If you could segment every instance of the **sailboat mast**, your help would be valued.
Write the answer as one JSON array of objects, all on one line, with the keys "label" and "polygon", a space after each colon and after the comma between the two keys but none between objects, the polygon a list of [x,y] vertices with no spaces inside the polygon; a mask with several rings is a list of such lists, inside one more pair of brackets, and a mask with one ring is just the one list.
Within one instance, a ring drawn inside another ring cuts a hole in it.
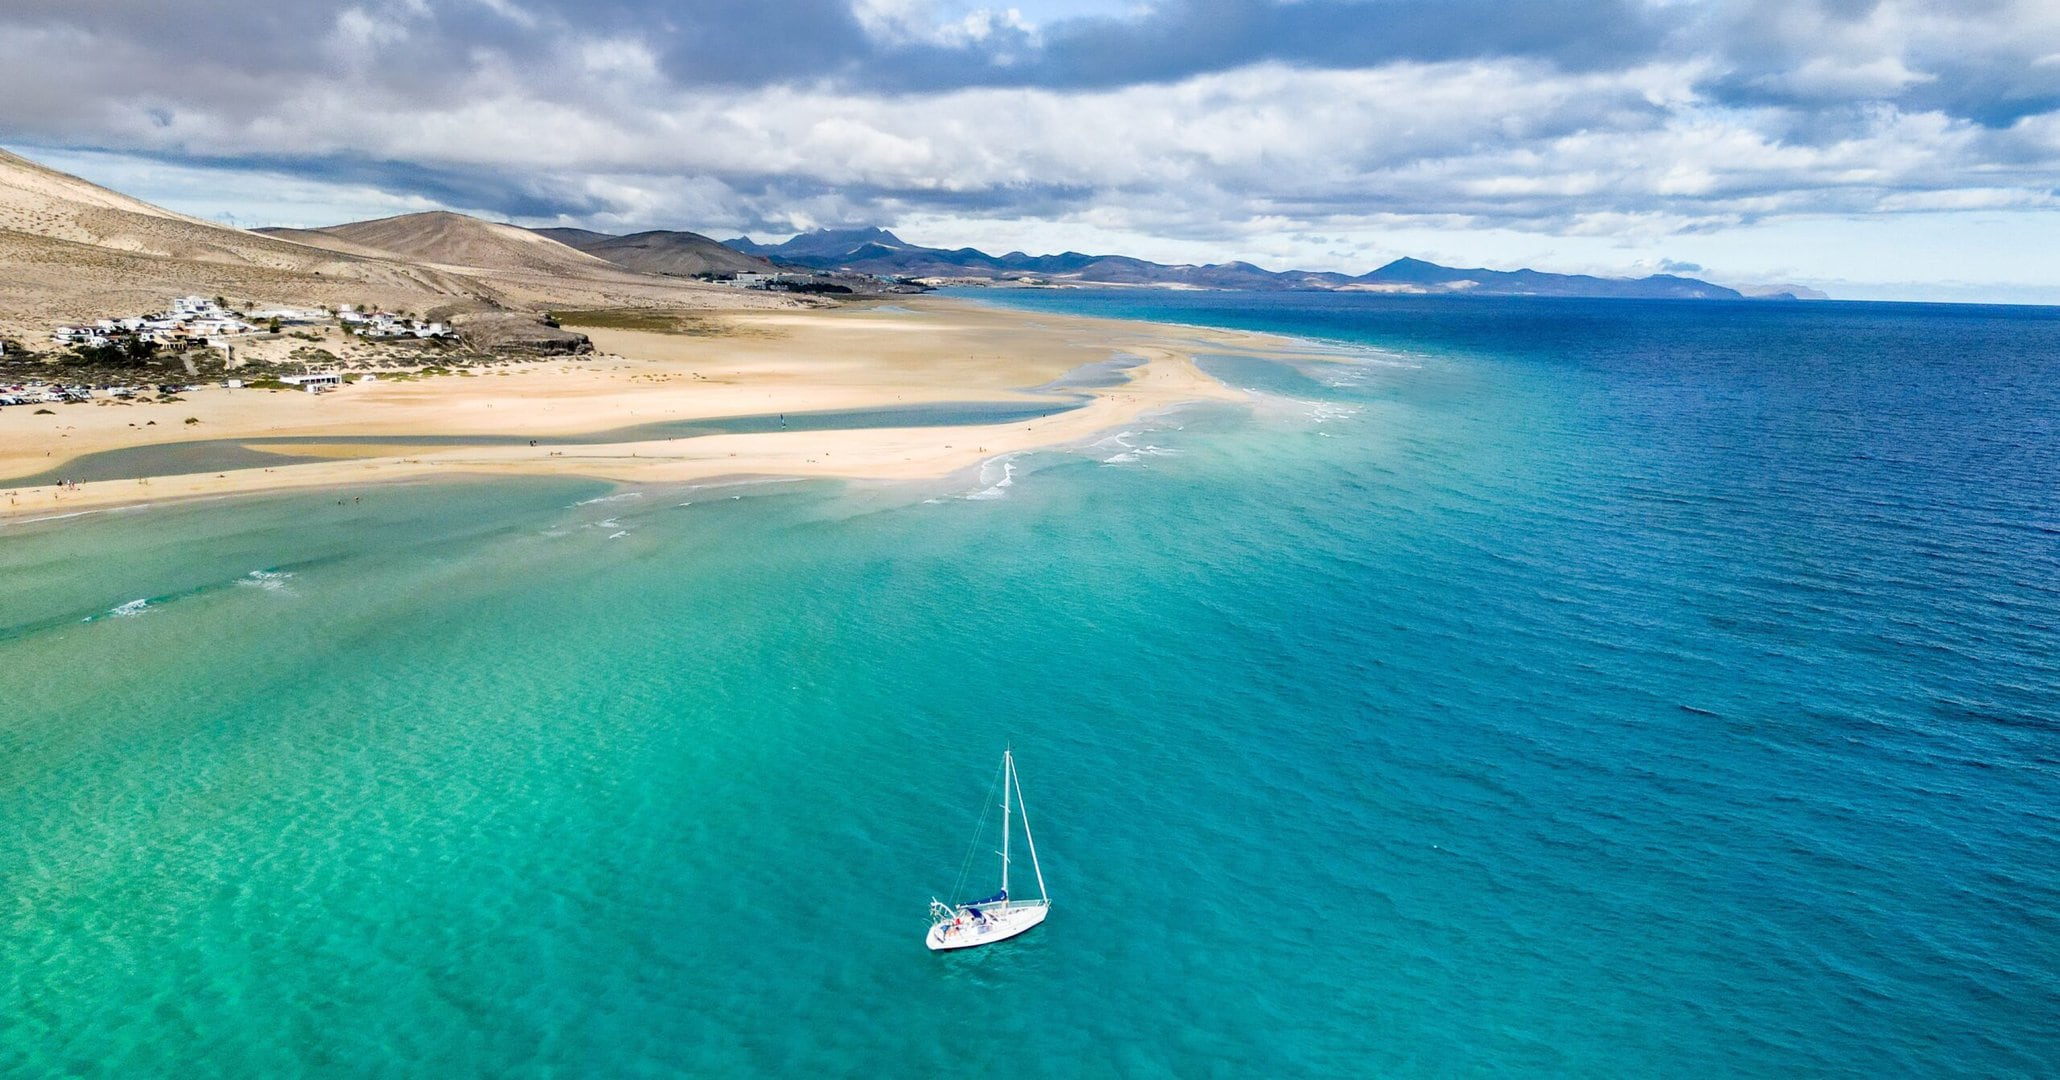
[{"label": "sailboat mast", "polygon": [[1009,851],[1010,831],[1010,803],[1009,788],[1013,772],[1012,753],[1005,749],[1003,789],[1004,800],[1002,806],[1004,811],[1001,880],[1001,892],[1005,895],[1008,889],[1009,868],[1010,858]]},{"label": "sailboat mast", "polygon": [[1011,761],[1010,778],[1015,786],[1016,802],[1024,821],[1026,840],[1031,855],[1039,892],[1039,899],[1049,900],[1041,872],[1041,865],[1038,860],[1027,812],[1027,807],[1023,800],[1019,778],[1014,772]]}]

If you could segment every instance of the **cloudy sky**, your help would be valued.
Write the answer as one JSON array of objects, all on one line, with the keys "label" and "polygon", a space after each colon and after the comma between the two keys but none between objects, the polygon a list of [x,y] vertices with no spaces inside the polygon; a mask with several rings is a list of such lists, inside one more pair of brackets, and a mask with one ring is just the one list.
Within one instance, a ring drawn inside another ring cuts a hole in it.
[{"label": "cloudy sky", "polygon": [[767,239],[822,225],[885,224],[915,243],[1124,253],[1172,261],[1250,260],[1271,267],[1363,271],[1404,253],[1454,264],[1634,274],[1672,269],[1733,283],[1797,281],[1847,297],[2060,301],[2060,1],[2023,0],[1025,0],[1000,8],[974,0],[244,0],[8,0],[0,9],[0,146],[197,215],[245,224],[319,224],[444,206],[528,224],[572,224],[618,232],[664,226]]}]

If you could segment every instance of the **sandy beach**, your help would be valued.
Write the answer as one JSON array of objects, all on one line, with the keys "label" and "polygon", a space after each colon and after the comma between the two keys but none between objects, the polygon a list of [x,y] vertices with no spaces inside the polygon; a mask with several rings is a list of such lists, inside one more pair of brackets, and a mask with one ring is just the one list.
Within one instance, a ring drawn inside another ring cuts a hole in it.
[{"label": "sandy beach", "polygon": [[[317,461],[158,475],[139,465],[139,476],[0,488],[0,517],[19,520],[167,500],[468,474],[581,476],[624,482],[676,482],[735,476],[901,479],[941,477],[1001,454],[1078,442],[1152,412],[1187,402],[1241,398],[1194,365],[1196,349],[1275,351],[1282,343],[1260,335],[997,310],[929,296],[908,303],[836,309],[729,313],[682,334],[579,326],[594,339],[597,355],[509,364],[473,374],[349,385],[328,394],[206,387],[171,403],[93,403],[54,407],[48,416],[23,407],[0,410],[0,477],[44,476],[83,456],[140,447],[294,438],[292,447],[260,446]],[[625,440],[596,434],[681,421],[932,405],[1050,404],[1055,412],[991,424],[773,431]],[[1133,361],[1120,385],[1048,387],[1074,371],[1113,360]]]}]

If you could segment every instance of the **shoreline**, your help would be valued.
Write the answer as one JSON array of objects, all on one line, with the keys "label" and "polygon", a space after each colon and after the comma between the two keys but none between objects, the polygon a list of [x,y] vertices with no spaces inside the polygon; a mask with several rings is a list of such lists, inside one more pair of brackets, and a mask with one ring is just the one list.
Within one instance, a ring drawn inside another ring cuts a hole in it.
[{"label": "shoreline", "polygon": [[[0,524],[23,524],[128,507],[263,493],[445,478],[537,475],[632,483],[700,482],[729,477],[899,481],[943,478],[1003,455],[1084,442],[1163,408],[1203,401],[1242,402],[1246,397],[1200,370],[1194,357],[1216,349],[1276,354],[1291,343],[1264,334],[991,308],[960,299],[924,297],[917,301],[829,310],[730,313],[720,334],[681,334],[583,327],[604,351],[594,357],[540,359],[468,376],[351,385],[328,395],[209,388],[173,405],[71,405],[45,417],[0,410],[0,470],[24,477],[64,472],[48,455],[61,438],[70,463],[100,453],[245,444],[324,460],[181,472],[0,489]],[[620,441],[577,441],[635,429],[841,412],[1041,406],[1054,412],[999,422],[697,433]],[[1062,386],[1069,375],[1116,361],[1128,364],[1114,385]],[[146,437],[145,416],[170,431],[192,431],[190,439]],[[174,429],[178,416],[194,416],[198,423]]]}]

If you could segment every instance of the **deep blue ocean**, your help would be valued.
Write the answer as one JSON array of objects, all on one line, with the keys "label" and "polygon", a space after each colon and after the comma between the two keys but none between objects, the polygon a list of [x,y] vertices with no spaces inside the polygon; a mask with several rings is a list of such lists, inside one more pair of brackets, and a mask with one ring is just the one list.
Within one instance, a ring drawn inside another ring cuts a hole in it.
[{"label": "deep blue ocean", "polygon": [[[1209,369],[1253,398],[1171,412],[1090,445],[1023,455],[942,484],[623,488],[556,481],[465,482],[186,505],[0,528],[0,1075],[1763,1076],[2051,1076],[2060,1057],[2060,309],[992,290],[975,302],[1278,332],[1310,340],[1304,359],[1211,356]],[[1007,945],[941,956],[923,949],[926,901],[952,889],[1004,744],[1013,743],[1054,907],[1048,923]]]}]

